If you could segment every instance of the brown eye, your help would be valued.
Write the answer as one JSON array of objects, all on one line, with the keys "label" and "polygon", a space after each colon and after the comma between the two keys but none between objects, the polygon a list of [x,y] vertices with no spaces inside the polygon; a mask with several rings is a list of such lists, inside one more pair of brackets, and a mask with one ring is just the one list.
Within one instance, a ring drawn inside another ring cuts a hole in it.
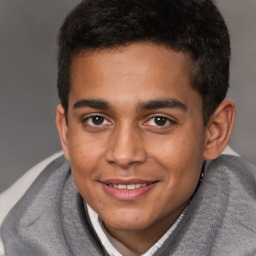
[{"label": "brown eye", "polygon": [[92,115],[83,120],[83,123],[87,125],[96,127],[97,126],[102,126],[111,125],[111,121],[110,123],[104,116],[98,115]]},{"label": "brown eye", "polygon": [[159,116],[155,117],[154,116],[154,121],[157,126],[164,126],[167,122],[168,121],[167,118]]},{"label": "brown eye", "polygon": [[92,117],[91,118],[91,122],[95,125],[99,125],[103,124],[104,120],[105,119],[101,116],[94,116]]},{"label": "brown eye", "polygon": [[156,127],[160,128],[161,127],[168,127],[172,125],[174,125],[177,123],[171,119],[168,118],[164,116],[158,115],[152,117],[144,124],[147,126]]}]

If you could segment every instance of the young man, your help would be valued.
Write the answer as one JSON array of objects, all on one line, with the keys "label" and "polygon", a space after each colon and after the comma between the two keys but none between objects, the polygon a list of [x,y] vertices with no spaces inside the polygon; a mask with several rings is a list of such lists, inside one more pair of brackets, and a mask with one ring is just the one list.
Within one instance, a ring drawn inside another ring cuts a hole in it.
[{"label": "young man", "polygon": [[46,168],[5,220],[2,232],[6,255],[145,255],[256,255],[256,217],[255,190],[256,180],[255,167],[237,157],[219,156],[228,143],[235,118],[235,106],[231,100],[224,100],[228,89],[230,48],[227,28],[215,5],[210,0],[122,0],[84,0],[68,16],[61,28],[59,37],[58,88],[61,104],[57,108],[56,121],[65,157],[60,157]]}]

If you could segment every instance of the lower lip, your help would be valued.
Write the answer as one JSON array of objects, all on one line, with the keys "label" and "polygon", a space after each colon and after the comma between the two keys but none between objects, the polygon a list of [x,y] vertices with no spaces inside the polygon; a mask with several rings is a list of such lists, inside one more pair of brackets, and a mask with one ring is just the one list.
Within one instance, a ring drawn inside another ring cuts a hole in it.
[{"label": "lower lip", "polygon": [[118,200],[126,201],[130,201],[138,199],[142,197],[155,187],[157,183],[153,183],[144,187],[139,188],[130,190],[128,189],[119,189],[112,187],[109,186],[103,183],[102,184],[104,189],[107,194],[114,198]]}]

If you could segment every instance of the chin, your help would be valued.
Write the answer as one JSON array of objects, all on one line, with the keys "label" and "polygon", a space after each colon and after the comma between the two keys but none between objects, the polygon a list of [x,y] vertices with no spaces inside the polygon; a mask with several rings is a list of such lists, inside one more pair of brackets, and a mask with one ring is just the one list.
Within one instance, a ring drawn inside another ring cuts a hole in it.
[{"label": "chin", "polygon": [[134,231],[143,230],[150,226],[152,223],[152,216],[147,216],[139,210],[133,210],[135,209],[131,210],[110,211],[110,216],[102,216],[102,219],[104,223],[107,228],[120,230],[127,231]]}]

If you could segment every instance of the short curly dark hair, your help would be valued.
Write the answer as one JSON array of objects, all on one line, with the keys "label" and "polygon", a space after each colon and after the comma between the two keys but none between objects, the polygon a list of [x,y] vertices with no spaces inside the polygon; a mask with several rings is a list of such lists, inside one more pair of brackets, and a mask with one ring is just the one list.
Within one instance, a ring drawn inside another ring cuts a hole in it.
[{"label": "short curly dark hair", "polygon": [[68,108],[68,97],[70,89],[70,69],[72,58],[82,50],[91,49],[99,49],[110,48],[127,45],[136,42],[149,41],[158,44],[164,45],[176,51],[181,51],[190,55],[194,65],[194,74],[191,83],[192,88],[201,94],[203,102],[203,113],[204,123],[206,124],[209,118],[221,101],[225,98],[229,85],[230,41],[228,31],[223,18],[214,3],[210,0],[84,0],[67,16],[60,30],[58,38],[58,77],[57,84],[59,97],[66,113]]}]

